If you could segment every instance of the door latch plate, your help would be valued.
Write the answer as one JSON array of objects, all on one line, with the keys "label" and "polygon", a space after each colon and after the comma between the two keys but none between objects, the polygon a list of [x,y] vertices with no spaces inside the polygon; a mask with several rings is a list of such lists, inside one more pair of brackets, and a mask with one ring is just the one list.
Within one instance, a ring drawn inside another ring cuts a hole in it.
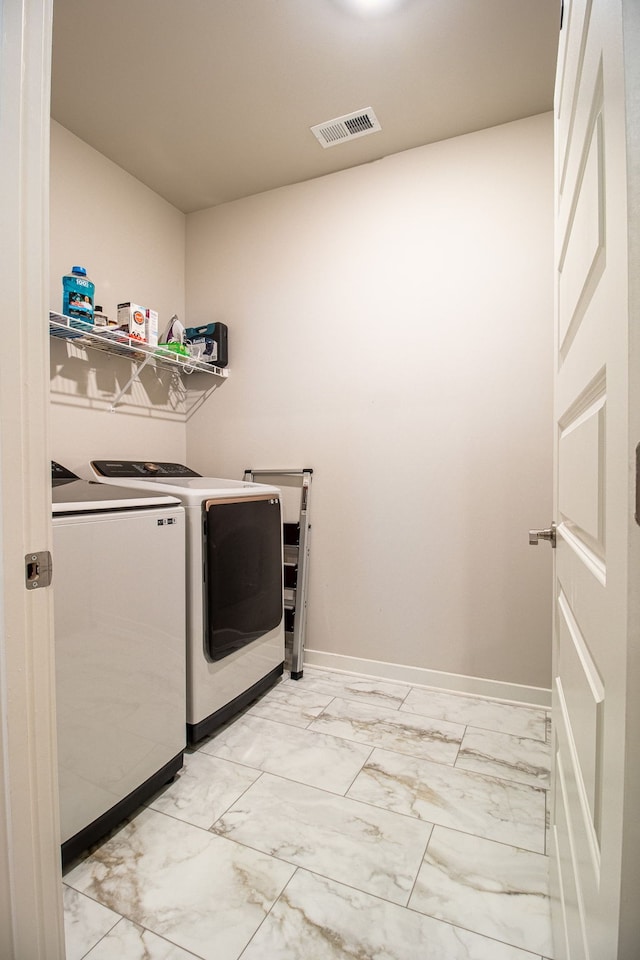
[{"label": "door latch plate", "polygon": [[32,590],[38,588],[47,587],[51,584],[52,578],[52,557],[50,551],[42,551],[35,553],[30,553],[25,556],[25,585],[27,590]]}]

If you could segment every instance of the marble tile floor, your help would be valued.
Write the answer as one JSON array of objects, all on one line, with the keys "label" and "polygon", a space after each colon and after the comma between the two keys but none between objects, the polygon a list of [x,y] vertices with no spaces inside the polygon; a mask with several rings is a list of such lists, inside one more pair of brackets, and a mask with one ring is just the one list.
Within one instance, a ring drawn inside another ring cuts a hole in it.
[{"label": "marble tile floor", "polygon": [[68,960],[425,960],[552,960],[545,828],[549,770],[547,711],[306,667],[302,681],[286,679],[220,731],[187,753],[181,774],[84,859],[67,868],[63,877]]}]

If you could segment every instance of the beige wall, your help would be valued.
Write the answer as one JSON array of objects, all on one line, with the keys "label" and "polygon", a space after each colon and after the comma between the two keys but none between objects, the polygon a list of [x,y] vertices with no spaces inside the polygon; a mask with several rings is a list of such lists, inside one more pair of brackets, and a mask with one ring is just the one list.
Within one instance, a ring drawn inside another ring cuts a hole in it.
[{"label": "beige wall", "polygon": [[[75,264],[84,265],[96,286],[96,300],[113,317],[117,303],[130,300],[158,310],[165,324],[174,312],[184,319],[185,215],[58,124],[51,122],[51,210],[50,305],[56,312],[62,309],[62,276]],[[131,362],[90,351],[84,352],[55,340],[51,342],[51,456],[73,469],[93,458],[117,457],[183,460],[186,452],[182,387],[170,373],[145,370],[115,414],[109,412],[111,398],[131,376]]]},{"label": "beige wall", "polygon": [[187,422],[187,453],[190,464],[205,474],[239,477],[245,467],[313,467],[311,572],[307,648],[326,652],[536,686],[550,686],[551,552],[527,547],[527,528],[549,523],[552,509],[552,116],[547,114],[403,153],[369,165],[187,216],[187,306],[189,322],[224,321],[230,328],[230,379]]}]

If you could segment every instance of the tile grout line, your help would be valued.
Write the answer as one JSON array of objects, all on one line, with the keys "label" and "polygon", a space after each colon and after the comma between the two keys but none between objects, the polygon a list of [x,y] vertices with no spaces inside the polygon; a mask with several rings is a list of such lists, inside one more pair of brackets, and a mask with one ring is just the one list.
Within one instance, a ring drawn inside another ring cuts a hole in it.
[{"label": "tile grout line", "polygon": [[[189,958],[193,957],[193,960],[207,960],[200,954],[196,954],[192,951],[178,943],[155,931],[135,921],[129,921],[134,923],[143,930],[150,933],[155,937],[185,953]],[[128,960],[128,958],[124,957],[120,960]],[[87,960],[91,960],[90,956]],[[146,955],[144,959],[146,960]]]},{"label": "tile grout line", "polygon": [[458,748],[455,759],[452,766],[457,769],[464,769],[457,766],[458,759],[460,758],[460,754],[462,750],[462,745],[466,736],[468,729],[468,725],[465,725],[463,733],[459,743]]},{"label": "tile grout line", "polygon": [[511,947],[525,954],[524,960],[528,960],[529,956],[533,960],[543,960],[540,954],[531,950],[527,947],[522,947],[509,941],[501,940],[494,936],[479,932],[473,929],[440,917],[424,913],[413,907],[407,906],[406,909],[419,916],[424,916],[447,924],[455,929],[463,930],[476,936],[507,946]]},{"label": "tile grout line", "polygon": [[347,788],[342,795],[346,799],[354,799],[347,797],[348,792],[352,789],[355,782],[362,772],[362,771],[366,765],[370,760],[375,749],[376,748],[372,747],[367,757],[354,776],[351,781]]},{"label": "tile grout line", "polygon": [[[263,771],[259,771],[259,776],[241,792],[236,799],[231,802],[225,809],[223,813],[218,816],[206,830],[209,833],[213,832],[213,828],[217,822],[229,812],[233,806],[241,800],[251,788],[263,778]],[[190,822],[181,820],[180,822]]]},{"label": "tile grout line", "polygon": [[[80,891],[72,887],[76,892],[81,894],[89,899],[93,902],[108,909],[117,914],[120,918],[110,929],[110,933],[120,922],[120,920],[124,919],[138,926],[142,926],[131,915],[114,910],[102,901],[96,899],[85,891]],[[91,947],[92,951],[107,935],[107,933]],[[88,953],[84,955],[83,960],[86,960],[86,958],[91,951],[88,951]],[[156,931],[150,930],[153,934]],[[145,927],[142,929],[150,929]]]},{"label": "tile grout line", "polygon": [[[414,893],[417,882],[419,876],[434,832],[435,824],[432,823],[422,856],[406,903],[404,908],[409,909],[409,904]],[[418,910],[413,912],[419,912]]]},{"label": "tile grout line", "polygon": [[237,960],[241,960],[242,957],[251,944],[281,898],[290,884],[301,868],[297,865],[295,865],[295,869],[291,876],[286,882],[276,898],[274,900],[269,909],[258,926],[242,949],[241,953],[238,955]]},{"label": "tile grout line", "polygon": [[[116,928],[125,917],[115,911],[111,911],[117,914],[118,918],[110,928],[94,943],[91,946],[86,952],[82,954],[80,960],[85,960],[94,949]],[[92,901],[104,907],[106,905],[98,903],[100,901]],[[66,938],[65,940],[65,954],[66,952]],[[79,893],[79,890],[74,892]]]}]

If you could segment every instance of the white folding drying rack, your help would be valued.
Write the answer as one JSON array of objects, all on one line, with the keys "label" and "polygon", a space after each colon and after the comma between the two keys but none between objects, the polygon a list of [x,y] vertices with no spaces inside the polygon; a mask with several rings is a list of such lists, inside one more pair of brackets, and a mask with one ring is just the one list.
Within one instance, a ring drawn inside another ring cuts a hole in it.
[{"label": "white folding drying rack", "polygon": [[284,595],[286,663],[292,678],[297,680],[303,677],[303,667],[305,640],[310,539],[309,504],[312,468],[292,469],[249,469],[244,472],[245,481],[252,481],[259,478],[264,481],[268,478],[280,479],[280,486],[291,486],[282,481],[286,478],[297,479],[300,492],[299,518],[297,522],[283,522],[284,559]]}]

